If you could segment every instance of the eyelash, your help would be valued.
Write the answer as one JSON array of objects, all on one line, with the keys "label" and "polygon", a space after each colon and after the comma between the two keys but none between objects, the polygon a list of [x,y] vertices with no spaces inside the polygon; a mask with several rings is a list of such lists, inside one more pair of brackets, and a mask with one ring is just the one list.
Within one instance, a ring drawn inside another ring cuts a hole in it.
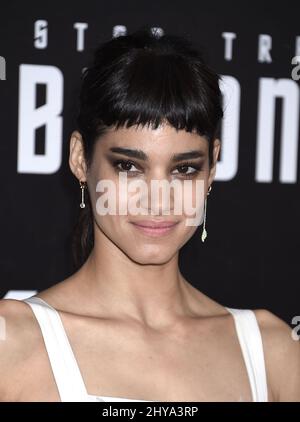
[{"label": "eyelash", "polygon": [[[184,167],[191,167],[195,170],[189,173],[178,173],[181,177],[186,179],[190,179],[197,176],[196,175],[202,170],[202,165],[199,165],[192,162],[186,162],[182,164],[181,164],[174,169],[178,169],[177,170]],[[113,166],[116,170],[117,172],[122,171],[126,171],[128,175],[129,173],[131,178],[135,176],[131,173],[137,173],[137,171],[124,170],[118,167],[121,163],[121,165],[127,164],[125,165],[131,165],[135,167],[138,167],[135,163],[129,160],[121,160],[121,159],[113,162]]]}]

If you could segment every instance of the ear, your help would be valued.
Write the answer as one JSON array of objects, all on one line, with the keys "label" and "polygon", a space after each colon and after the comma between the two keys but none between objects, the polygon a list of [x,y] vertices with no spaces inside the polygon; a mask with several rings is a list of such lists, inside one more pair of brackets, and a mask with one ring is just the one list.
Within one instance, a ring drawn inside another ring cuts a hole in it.
[{"label": "ear", "polygon": [[211,185],[215,177],[216,172],[216,168],[218,157],[220,152],[221,144],[220,140],[216,138],[213,142],[214,142],[213,149],[213,161],[212,165],[210,169],[208,181],[208,190]]},{"label": "ear", "polygon": [[81,134],[77,131],[73,131],[70,138],[69,159],[69,165],[72,172],[78,180],[83,181],[87,181],[87,168],[85,159],[84,154],[84,147],[83,140]]}]

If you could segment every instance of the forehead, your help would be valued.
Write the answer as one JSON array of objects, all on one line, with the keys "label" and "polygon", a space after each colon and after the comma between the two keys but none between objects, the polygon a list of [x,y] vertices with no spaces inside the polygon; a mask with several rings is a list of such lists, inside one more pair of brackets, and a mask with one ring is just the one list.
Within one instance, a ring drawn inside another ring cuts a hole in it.
[{"label": "forehead", "polygon": [[207,139],[194,132],[193,133],[182,130],[177,130],[173,127],[167,124],[162,124],[156,129],[151,128],[151,126],[132,126],[129,128],[121,128],[117,129],[111,128],[103,135],[97,144],[101,149],[105,150],[115,146],[119,146],[140,149],[144,150],[148,154],[158,154],[181,152],[191,149],[198,149],[204,152],[208,151],[208,143]]}]

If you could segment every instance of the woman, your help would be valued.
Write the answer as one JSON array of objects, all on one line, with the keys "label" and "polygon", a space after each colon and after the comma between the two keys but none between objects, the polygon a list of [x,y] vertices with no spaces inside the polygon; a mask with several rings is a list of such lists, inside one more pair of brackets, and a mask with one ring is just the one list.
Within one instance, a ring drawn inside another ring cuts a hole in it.
[{"label": "woman", "polygon": [[[190,284],[181,274],[178,264],[179,249],[191,238],[199,224],[187,224],[188,212],[174,213],[175,205],[192,199],[196,211],[201,209],[202,236],[205,241],[205,216],[207,196],[211,189],[220,148],[220,141],[217,136],[222,115],[219,78],[205,63],[196,49],[184,38],[168,35],[160,36],[148,29],[142,29],[130,35],[118,37],[100,45],[95,54],[94,62],[83,74],[77,130],[71,134],[69,165],[79,185],[81,213],[79,248],[76,253],[79,268],[68,278],[24,301],[1,300],[0,312],[6,323],[6,339],[0,343],[0,397],[2,401],[91,401],[95,400],[188,401],[300,401],[300,368],[299,343],[292,339],[289,326],[267,310],[240,310],[227,308],[208,297]],[[127,188],[120,176],[125,175],[127,181],[142,182],[148,188],[154,180],[171,182],[176,180],[182,188],[187,180],[191,188],[180,197],[170,190],[169,203],[160,198],[153,203],[147,202],[149,191],[138,197],[140,213],[102,212],[105,207],[99,200],[106,193],[99,188],[99,181],[109,181],[113,187],[106,198],[116,200],[116,205],[128,205],[136,192]],[[200,203],[196,199],[199,188],[203,194]],[[154,204],[158,213],[152,213]]]}]

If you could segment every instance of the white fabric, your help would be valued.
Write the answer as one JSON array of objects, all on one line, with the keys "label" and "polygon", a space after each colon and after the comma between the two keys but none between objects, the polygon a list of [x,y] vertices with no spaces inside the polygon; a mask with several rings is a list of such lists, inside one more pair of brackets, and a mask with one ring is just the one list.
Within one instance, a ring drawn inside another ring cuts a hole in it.
[{"label": "white fabric", "polygon": [[[60,396],[61,402],[70,401],[137,401],[146,402],[146,400],[136,400],[118,397],[98,396],[88,394],[86,387],[71,346],[58,311],[39,297],[33,296],[22,300],[30,305],[40,326],[54,376]],[[254,402],[263,402],[268,401],[268,397],[265,364],[262,340],[260,331],[255,314],[252,310],[246,309],[240,309],[226,308],[233,316],[238,337],[246,367],[252,393],[252,398]]]},{"label": "white fabric", "polygon": [[239,341],[247,370],[252,393],[253,402],[268,402],[268,393],[267,384],[265,363],[262,339],[260,329],[254,312],[249,309],[241,309],[225,308],[233,315],[236,329]]}]

